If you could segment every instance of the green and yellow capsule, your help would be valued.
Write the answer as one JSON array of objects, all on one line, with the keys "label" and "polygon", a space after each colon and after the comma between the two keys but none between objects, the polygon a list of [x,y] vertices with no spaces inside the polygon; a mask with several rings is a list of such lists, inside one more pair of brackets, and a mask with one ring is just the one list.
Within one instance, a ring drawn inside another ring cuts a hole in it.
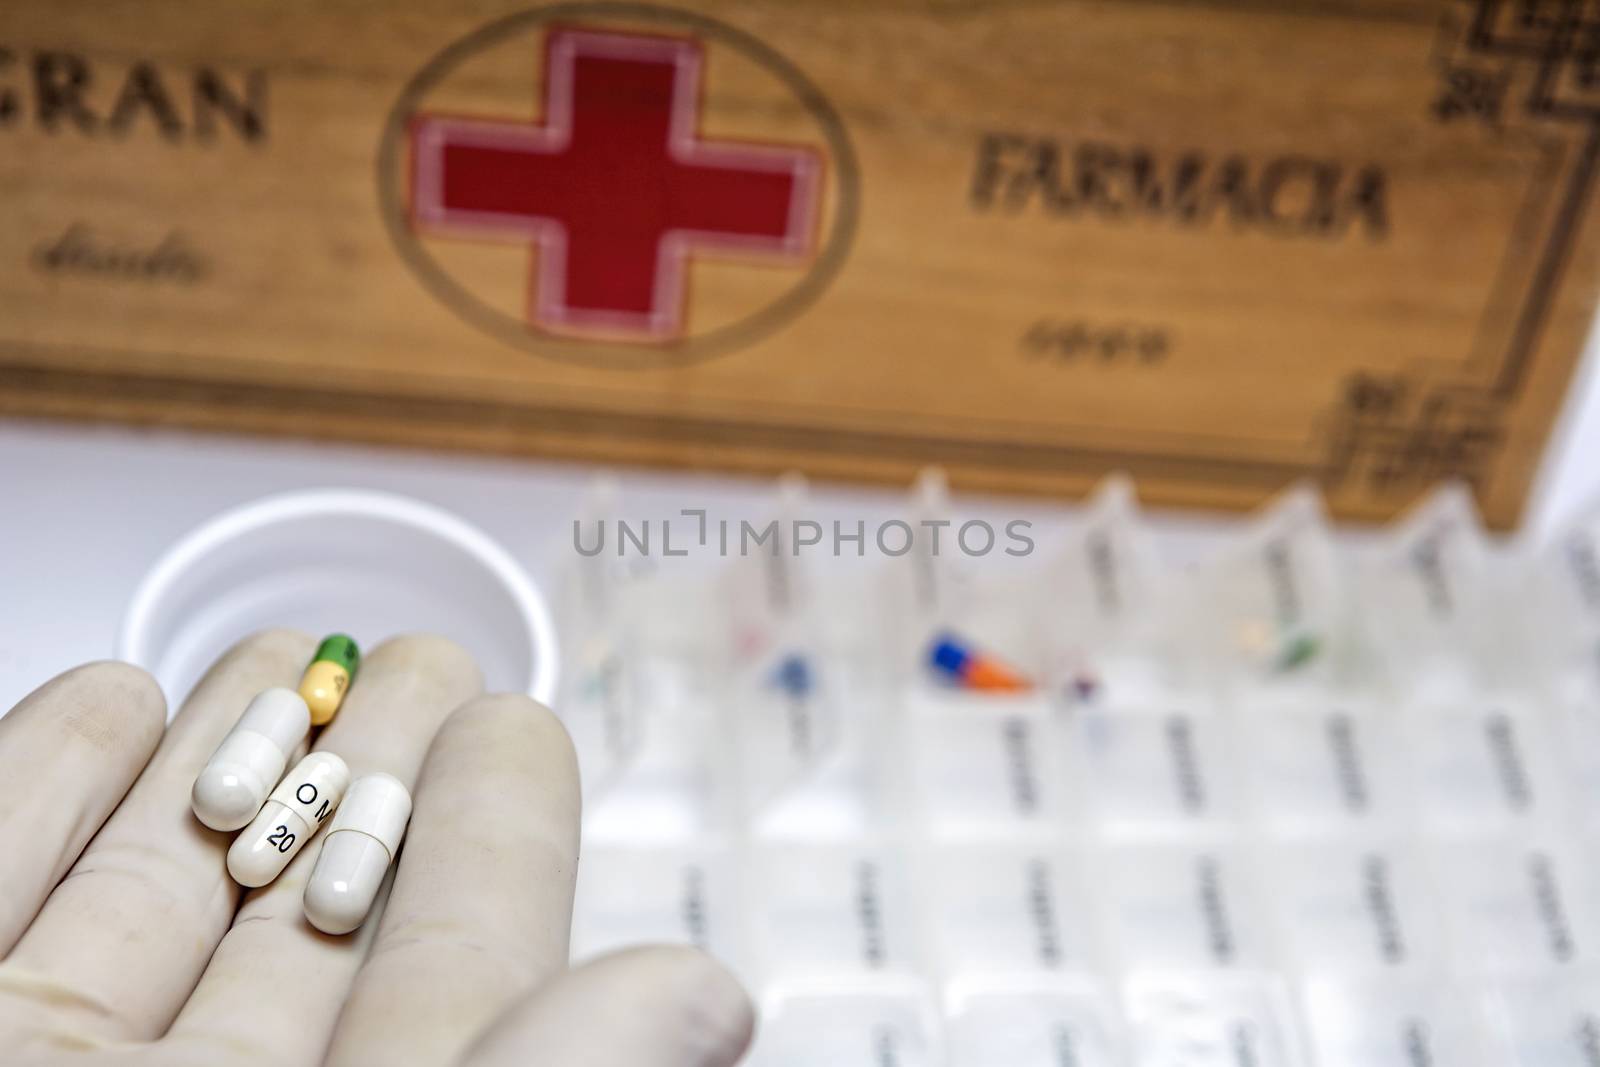
[{"label": "green and yellow capsule", "polygon": [[1289,635],[1282,643],[1275,658],[1274,667],[1278,672],[1283,673],[1295,670],[1309,662],[1320,652],[1320,642],[1314,634],[1301,632]]},{"label": "green and yellow capsule", "polygon": [[353,639],[343,634],[333,634],[322,641],[301,679],[298,691],[310,710],[313,726],[323,726],[330,722],[339,710],[345,695],[357,672],[360,660],[359,648]]}]

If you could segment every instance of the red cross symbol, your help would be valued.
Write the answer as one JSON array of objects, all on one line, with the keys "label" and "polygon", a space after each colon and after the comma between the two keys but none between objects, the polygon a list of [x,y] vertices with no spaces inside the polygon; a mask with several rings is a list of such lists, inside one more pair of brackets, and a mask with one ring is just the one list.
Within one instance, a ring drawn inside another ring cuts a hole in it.
[{"label": "red cross symbol", "polygon": [[698,128],[703,51],[696,40],[562,29],[548,33],[543,125],[419,114],[411,123],[413,225],[443,235],[532,242],[538,252],[527,312],[532,325],[552,332],[598,334],[631,340],[666,341],[683,333],[688,259],[704,253],[800,262],[811,252],[819,202],[820,160],[811,148],[700,139]]}]

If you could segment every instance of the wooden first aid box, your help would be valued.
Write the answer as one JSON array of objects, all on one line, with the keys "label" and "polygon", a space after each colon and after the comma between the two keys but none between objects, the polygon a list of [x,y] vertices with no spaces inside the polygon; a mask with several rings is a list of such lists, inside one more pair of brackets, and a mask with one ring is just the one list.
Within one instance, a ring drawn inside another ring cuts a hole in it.
[{"label": "wooden first aid box", "polygon": [[958,486],[1071,495],[1120,468],[1157,501],[1247,507],[1297,479],[1319,482],[1342,515],[1388,517],[1442,477],[1466,478],[1493,523],[1514,524],[1592,319],[1598,274],[1594,192],[1600,152],[1600,5],[1562,0],[971,3],[910,0],[611,3],[8,0],[0,20],[0,411],[745,470],[901,480],[924,463],[944,464]]}]

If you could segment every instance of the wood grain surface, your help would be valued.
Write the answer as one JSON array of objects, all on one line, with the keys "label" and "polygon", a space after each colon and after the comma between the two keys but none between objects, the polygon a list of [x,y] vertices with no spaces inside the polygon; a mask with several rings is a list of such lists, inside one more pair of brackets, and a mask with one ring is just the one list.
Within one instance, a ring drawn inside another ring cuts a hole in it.
[{"label": "wood grain surface", "polygon": [[903,482],[924,463],[944,463],[957,486],[1076,495],[1109,470],[1129,470],[1152,501],[1247,507],[1297,479],[1320,482],[1340,515],[1385,518],[1442,477],[1467,478],[1494,525],[1513,525],[1590,325],[1599,267],[1591,202],[1600,155],[1600,3],[1419,1],[967,3],[900,0],[520,6],[495,0],[370,3],[9,0],[0,29],[0,411],[634,462]]}]

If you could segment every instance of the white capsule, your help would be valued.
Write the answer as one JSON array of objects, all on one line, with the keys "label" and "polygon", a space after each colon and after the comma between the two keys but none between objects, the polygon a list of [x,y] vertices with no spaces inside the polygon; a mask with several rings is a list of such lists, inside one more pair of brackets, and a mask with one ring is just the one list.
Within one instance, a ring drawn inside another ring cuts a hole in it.
[{"label": "white capsule", "polygon": [[268,795],[283,774],[290,756],[310,729],[310,709],[298,693],[286,688],[272,688],[257,694],[199,774],[193,786],[191,800],[194,813],[203,824],[215,830],[230,831],[244,827],[259,812]]},{"label": "white capsule", "polygon": [[307,883],[303,899],[305,914],[314,927],[330,934],[347,934],[362,924],[375,899],[388,868],[400,846],[411,811],[411,798],[403,784],[388,774],[374,773],[356,779],[333,819],[316,864]]},{"label": "white capsule", "polygon": [[227,855],[227,866],[230,876],[242,886],[257,888],[273,881],[339,805],[349,783],[350,773],[344,761],[332,752],[311,752],[298,763],[273,792],[260,812],[232,844]]}]

